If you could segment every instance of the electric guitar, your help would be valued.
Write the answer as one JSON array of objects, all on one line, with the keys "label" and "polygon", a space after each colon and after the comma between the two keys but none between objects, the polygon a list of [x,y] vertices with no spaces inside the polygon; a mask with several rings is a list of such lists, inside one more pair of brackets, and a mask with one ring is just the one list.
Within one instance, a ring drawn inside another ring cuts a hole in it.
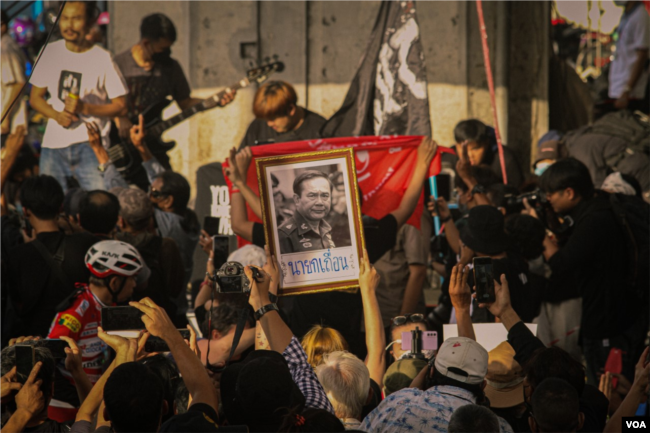
[{"label": "electric guitar", "polygon": [[[238,90],[247,87],[254,82],[263,83],[271,74],[284,71],[284,64],[280,62],[273,62],[247,71],[245,78],[199,103],[165,120],[162,120],[162,111],[172,102],[166,99],[148,107],[141,113],[144,117],[145,131],[145,142],[151,152],[155,155],[169,151],[175,146],[175,142],[165,142],[160,138],[164,131],[191,117],[200,112],[208,110],[217,106],[228,90]],[[119,136],[117,127],[113,125],[110,133],[111,145],[107,151],[110,159],[123,177],[129,181],[137,170],[141,168],[139,152],[128,139],[123,139]],[[138,118],[130,119],[134,125],[138,125]]]}]

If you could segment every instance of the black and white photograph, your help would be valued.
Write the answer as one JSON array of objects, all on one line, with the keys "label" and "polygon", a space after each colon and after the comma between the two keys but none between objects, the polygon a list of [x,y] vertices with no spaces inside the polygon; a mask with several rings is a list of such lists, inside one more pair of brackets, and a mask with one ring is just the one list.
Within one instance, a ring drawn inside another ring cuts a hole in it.
[{"label": "black and white photograph", "polygon": [[272,161],[265,163],[261,157],[263,173],[258,173],[267,185],[260,188],[265,207],[267,239],[277,253],[283,277],[282,287],[286,289],[303,285],[306,280],[327,284],[331,282],[357,278],[358,272],[358,250],[359,242],[356,236],[358,221],[356,198],[357,188],[356,181],[349,176],[347,150],[337,158],[321,159],[330,152],[310,157],[306,154],[276,159],[280,164],[274,166]]}]

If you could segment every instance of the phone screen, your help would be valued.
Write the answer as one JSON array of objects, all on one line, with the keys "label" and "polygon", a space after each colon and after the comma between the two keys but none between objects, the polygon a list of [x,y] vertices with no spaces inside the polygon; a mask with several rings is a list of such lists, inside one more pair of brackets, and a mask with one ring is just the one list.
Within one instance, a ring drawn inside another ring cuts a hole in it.
[{"label": "phone screen", "polygon": [[24,384],[31,373],[34,365],[35,357],[34,346],[27,344],[19,344],[15,346],[15,350],[17,373],[17,378],[20,383]]},{"label": "phone screen", "polygon": [[480,303],[491,303],[495,301],[495,294],[494,279],[492,263],[492,259],[484,257],[477,257],[473,259],[474,277],[477,301]]},{"label": "phone screen", "polygon": [[213,237],[213,248],[214,256],[213,263],[214,267],[218,270],[225,262],[226,264],[229,254],[230,240],[230,236],[224,235],[217,235]]},{"label": "phone screen", "polygon": [[452,189],[451,181],[451,177],[449,174],[441,173],[436,176],[437,189],[438,197],[443,197],[448,204],[452,199],[451,189]]},{"label": "phone screen", "polygon": [[59,359],[66,358],[65,348],[70,346],[64,341],[59,339],[45,339],[40,341],[43,346],[47,348],[55,359]]},{"label": "phone screen", "polygon": [[102,328],[106,331],[137,330],[145,329],[145,326],[142,320],[143,313],[135,307],[127,306],[116,306],[114,307],[103,307],[101,311],[101,320]]},{"label": "phone screen", "polygon": [[211,236],[219,235],[220,218],[216,217],[206,216],[204,219],[203,229]]}]

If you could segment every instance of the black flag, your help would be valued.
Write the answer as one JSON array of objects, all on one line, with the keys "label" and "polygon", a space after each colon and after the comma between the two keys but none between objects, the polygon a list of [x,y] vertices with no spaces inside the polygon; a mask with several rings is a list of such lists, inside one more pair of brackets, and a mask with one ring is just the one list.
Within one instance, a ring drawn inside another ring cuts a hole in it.
[{"label": "black flag", "polygon": [[431,135],[427,89],[426,69],[414,1],[382,1],[378,16],[366,51],[346,96],[342,106],[321,128],[321,136],[326,137],[374,135]]}]

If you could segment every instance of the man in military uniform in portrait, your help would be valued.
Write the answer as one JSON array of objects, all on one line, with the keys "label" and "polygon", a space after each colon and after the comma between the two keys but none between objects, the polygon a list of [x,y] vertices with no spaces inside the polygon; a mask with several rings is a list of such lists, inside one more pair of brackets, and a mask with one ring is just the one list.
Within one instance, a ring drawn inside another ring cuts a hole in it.
[{"label": "man in military uniform in portrait", "polygon": [[330,211],[333,186],[325,173],[317,170],[307,170],[296,177],[293,184],[294,200],[296,207],[295,214],[284,222],[279,228],[279,236],[280,250],[282,254],[327,249],[336,247],[332,239],[331,233],[332,227],[324,220]]}]

